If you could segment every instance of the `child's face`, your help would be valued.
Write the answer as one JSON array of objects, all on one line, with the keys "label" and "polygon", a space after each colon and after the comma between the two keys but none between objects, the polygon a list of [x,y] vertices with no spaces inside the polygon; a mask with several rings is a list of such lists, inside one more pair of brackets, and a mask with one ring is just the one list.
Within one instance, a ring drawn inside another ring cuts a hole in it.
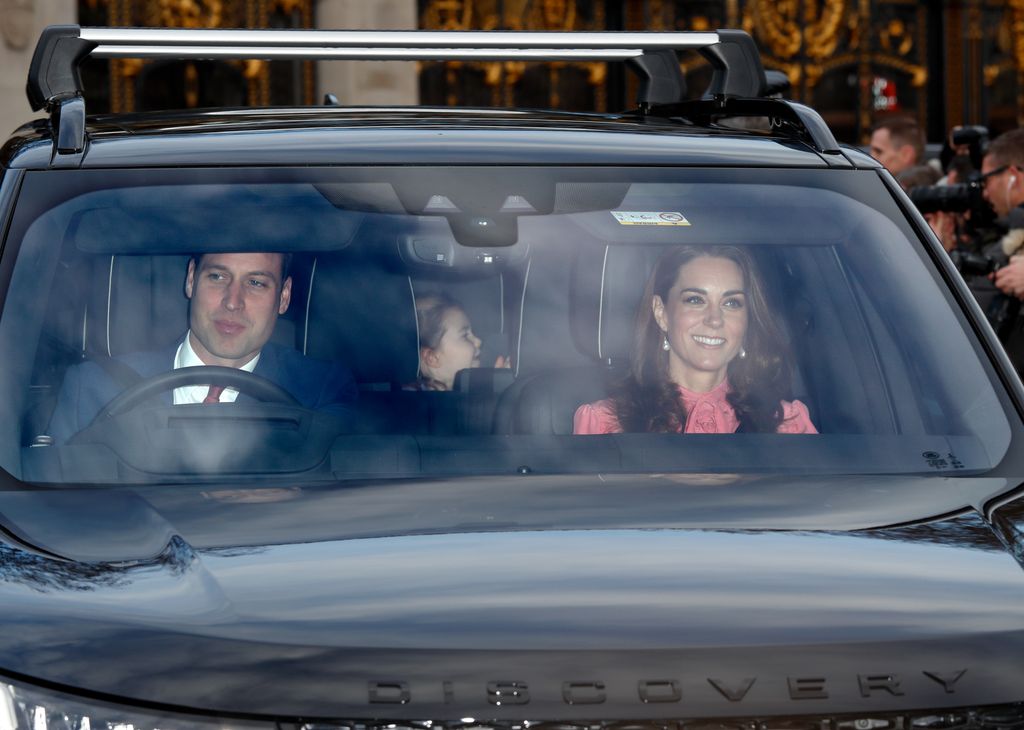
[{"label": "child's face", "polygon": [[436,366],[432,368],[434,379],[443,383],[450,389],[453,385],[455,374],[460,370],[479,366],[481,340],[473,334],[469,320],[462,308],[451,308],[445,314],[443,320],[443,329],[444,333],[438,346],[434,352],[436,359]]}]

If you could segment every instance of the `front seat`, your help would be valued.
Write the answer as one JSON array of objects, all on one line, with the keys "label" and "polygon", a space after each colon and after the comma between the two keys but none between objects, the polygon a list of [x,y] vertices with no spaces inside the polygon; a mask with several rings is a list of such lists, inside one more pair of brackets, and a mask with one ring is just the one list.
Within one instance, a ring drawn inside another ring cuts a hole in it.
[{"label": "front seat", "polygon": [[[572,434],[572,418],[579,405],[607,397],[609,385],[626,374],[634,335],[636,314],[647,281],[657,261],[667,248],[662,246],[606,245],[603,255],[578,256],[573,263],[569,290],[568,317],[572,343],[577,351],[588,356],[592,365],[548,369],[518,382],[499,406],[496,427],[499,433]],[[770,258],[768,249],[757,256],[761,264],[761,276],[770,292],[792,291],[792,283],[779,278],[780,266]],[[792,394],[813,409],[813,400],[808,394],[798,361],[794,356],[791,388]],[[799,308],[775,306],[782,337],[790,342],[789,321],[801,322]]]},{"label": "front seat", "polygon": [[[519,381],[504,394],[495,419],[495,432],[510,434],[572,434],[574,412],[580,405],[607,397],[610,385],[624,375],[630,349],[636,308],[650,271],[661,252],[659,247],[608,246],[580,253],[569,263],[564,301],[555,306],[550,291],[534,293],[528,286],[524,296],[522,328],[524,344],[533,342],[537,353],[520,353],[526,363],[541,361],[546,366],[538,371],[520,374]],[[568,332],[568,338],[555,339],[532,336],[528,329],[535,324],[549,330],[559,322],[561,329]],[[565,343],[559,352],[552,351],[552,342]]]},{"label": "front seat", "polygon": [[318,255],[310,279],[303,352],[312,358],[343,363],[352,371],[360,390],[358,430],[370,433],[428,433],[430,419],[426,404],[419,394],[403,390],[403,385],[416,379],[419,359],[415,307],[411,282],[407,275],[390,269],[384,259],[373,251],[346,250]]}]

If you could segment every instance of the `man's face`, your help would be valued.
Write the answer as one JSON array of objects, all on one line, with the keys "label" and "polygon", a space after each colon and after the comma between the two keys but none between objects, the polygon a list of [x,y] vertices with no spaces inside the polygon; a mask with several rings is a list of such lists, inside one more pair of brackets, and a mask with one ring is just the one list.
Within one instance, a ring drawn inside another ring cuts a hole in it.
[{"label": "man's face", "polygon": [[915,163],[915,153],[912,145],[897,145],[891,137],[889,130],[883,128],[873,131],[870,142],[870,153],[876,159],[894,175],[898,174]]},{"label": "man's face", "polygon": [[281,282],[283,255],[275,253],[205,254],[198,263],[191,261],[187,273],[186,294],[190,301],[190,342],[197,355],[206,364],[239,368],[253,358],[270,338],[277,318],[287,310],[290,302],[291,277]]},{"label": "man's face", "polygon": [[988,201],[996,213],[997,217],[1005,217],[1015,207],[1022,202],[1022,184],[1018,179],[1017,169],[989,156],[985,156],[981,168],[984,198]]}]

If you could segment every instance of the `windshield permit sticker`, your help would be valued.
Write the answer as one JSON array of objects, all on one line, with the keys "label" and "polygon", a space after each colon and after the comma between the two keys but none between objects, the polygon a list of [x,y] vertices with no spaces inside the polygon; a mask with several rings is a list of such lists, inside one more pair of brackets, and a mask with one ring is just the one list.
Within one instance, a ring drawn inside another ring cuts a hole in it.
[{"label": "windshield permit sticker", "polygon": [[934,469],[961,469],[965,468],[963,463],[952,452],[942,453],[934,451],[925,451],[922,455],[928,465]]},{"label": "windshield permit sticker", "polygon": [[690,222],[679,212],[663,212],[609,211],[621,225],[663,226],[691,226]]}]

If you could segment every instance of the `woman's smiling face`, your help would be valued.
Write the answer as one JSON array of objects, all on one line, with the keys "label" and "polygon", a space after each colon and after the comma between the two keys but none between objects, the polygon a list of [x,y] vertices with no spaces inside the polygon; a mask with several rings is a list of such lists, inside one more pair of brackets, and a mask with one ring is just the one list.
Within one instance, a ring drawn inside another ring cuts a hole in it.
[{"label": "woman's smiling face", "polygon": [[665,300],[655,294],[652,304],[656,321],[667,337],[669,345],[669,376],[676,383],[692,391],[707,392],[725,380],[727,365],[741,353],[748,324],[747,297],[742,271],[733,260],[714,256],[699,256],[679,268],[676,279]]}]

